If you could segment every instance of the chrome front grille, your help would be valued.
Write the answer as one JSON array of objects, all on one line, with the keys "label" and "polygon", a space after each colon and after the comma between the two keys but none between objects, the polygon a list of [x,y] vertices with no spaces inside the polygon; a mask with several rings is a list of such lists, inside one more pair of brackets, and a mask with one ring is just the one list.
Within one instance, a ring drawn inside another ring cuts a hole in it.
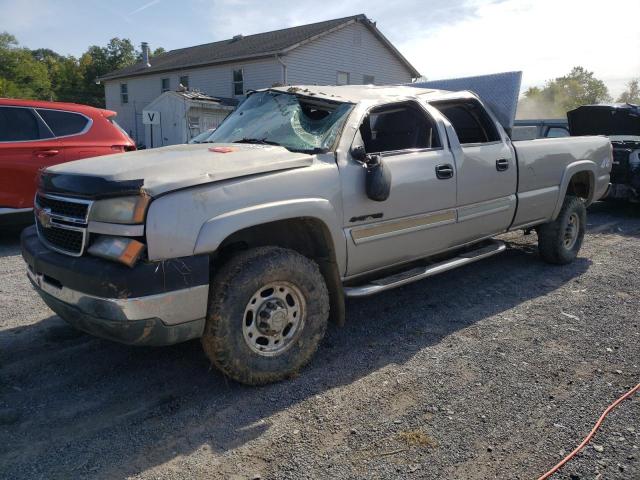
[{"label": "chrome front grille", "polygon": [[87,230],[88,222],[92,201],[47,194],[40,193],[36,195],[34,210],[38,235],[41,241],[48,247],[58,252],[73,256],[81,256],[85,251],[89,237]]},{"label": "chrome front grille", "polygon": [[76,201],[71,201],[64,199],[47,196],[40,194],[38,194],[36,202],[43,208],[48,208],[52,214],[59,215],[58,216],[82,220],[85,224],[88,214],[89,203],[84,202],[80,203]]}]

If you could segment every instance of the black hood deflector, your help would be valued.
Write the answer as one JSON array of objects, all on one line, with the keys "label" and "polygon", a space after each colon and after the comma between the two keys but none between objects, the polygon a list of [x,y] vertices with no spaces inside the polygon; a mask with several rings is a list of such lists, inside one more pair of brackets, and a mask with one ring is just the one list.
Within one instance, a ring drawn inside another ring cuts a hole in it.
[{"label": "black hood deflector", "polygon": [[120,180],[116,181],[97,176],[79,175],[49,172],[45,170],[40,175],[38,184],[39,190],[49,193],[91,199],[96,199],[127,195],[137,195],[141,193],[141,189],[143,185],[143,180]]}]

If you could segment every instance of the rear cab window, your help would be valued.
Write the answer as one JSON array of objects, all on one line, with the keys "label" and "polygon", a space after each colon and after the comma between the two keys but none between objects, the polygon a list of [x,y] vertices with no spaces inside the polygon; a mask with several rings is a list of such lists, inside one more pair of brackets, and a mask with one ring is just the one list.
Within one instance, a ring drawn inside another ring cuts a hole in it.
[{"label": "rear cab window", "polygon": [[88,126],[90,122],[88,118],[81,114],[72,112],[56,110],[42,109],[37,109],[38,114],[39,114],[49,127],[56,137],[68,136],[83,133]]},{"label": "rear cab window", "polygon": [[31,108],[4,106],[0,106],[0,142],[17,142],[38,140],[50,138],[53,136],[47,126],[42,122]]},{"label": "rear cab window", "polygon": [[452,125],[455,131],[461,145],[466,145],[499,142],[501,139],[497,129],[490,116],[478,101],[473,99],[432,102],[431,105],[440,111],[449,121]]}]

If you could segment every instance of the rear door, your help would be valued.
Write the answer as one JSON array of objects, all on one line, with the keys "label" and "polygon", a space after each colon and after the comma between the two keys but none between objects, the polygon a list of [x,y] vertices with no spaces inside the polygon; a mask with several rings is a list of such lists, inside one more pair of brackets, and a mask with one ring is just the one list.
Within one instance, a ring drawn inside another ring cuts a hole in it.
[{"label": "rear door", "polygon": [[80,113],[60,110],[39,108],[37,111],[56,137],[60,140],[59,145],[64,154],[66,161],[70,161],[112,153],[110,145],[105,145],[93,139],[89,138],[85,135],[91,127],[93,122],[90,118]]},{"label": "rear door", "polygon": [[455,222],[456,182],[454,159],[449,149],[443,145],[444,128],[431,117],[424,106],[414,101],[405,101],[371,109],[361,122],[350,147],[364,145],[367,154],[378,154],[391,173],[392,183],[390,195],[386,201],[374,201],[367,197],[365,189],[365,168],[349,154],[339,162],[342,186],[345,226],[348,248],[348,275],[353,275],[422,257],[448,247],[450,243],[450,229]]},{"label": "rear door", "polygon": [[456,242],[460,244],[505,231],[511,223],[516,209],[517,170],[515,154],[493,119],[478,100],[471,98],[442,101],[430,103],[448,119],[455,132],[449,135],[452,150],[456,159],[458,180],[457,191],[457,204],[458,222],[455,229]]},{"label": "rear door", "polygon": [[0,106],[0,208],[32,208],[36,187],[36,178],[39,170],[44,167],[64,161],[64,155],[60,148],[58,141],[32,108],[24,107]]}]

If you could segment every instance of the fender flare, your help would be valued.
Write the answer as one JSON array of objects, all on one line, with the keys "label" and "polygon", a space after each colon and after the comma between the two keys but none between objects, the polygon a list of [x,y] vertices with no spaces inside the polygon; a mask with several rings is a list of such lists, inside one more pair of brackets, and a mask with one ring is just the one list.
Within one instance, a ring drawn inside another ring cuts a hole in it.
[{"label": "fender flare", "polygon": [[281,220],[288,220],[298,218],[312,218],[320,221],[325,226],[331,237],[339,271],[343,274],[346,269],[347,257],[346,237],[341,227],[339,217],[332,205],[328,200],[321,198],[302,198],[274,202],[246,207],[221,214],[206,221],[202,226],[197,237],[193,254],[210,253],[216,251],[224,240],[231,235],[246,228]]},{"label": "fender flare", "polygon": [[593,202],[595,193],[595,186],[597,165],[592,160],[578,160],[580,161],[573,162],[566,166],[561,179],[559,191],[559,194],[554,211],[553,210],[552,220],[555,220],[559,214],[562,207],[571,178],[577,173],[588,172],[590,181],[589,192],[589,196],[586,202],[586,206],[590,205]]}]

